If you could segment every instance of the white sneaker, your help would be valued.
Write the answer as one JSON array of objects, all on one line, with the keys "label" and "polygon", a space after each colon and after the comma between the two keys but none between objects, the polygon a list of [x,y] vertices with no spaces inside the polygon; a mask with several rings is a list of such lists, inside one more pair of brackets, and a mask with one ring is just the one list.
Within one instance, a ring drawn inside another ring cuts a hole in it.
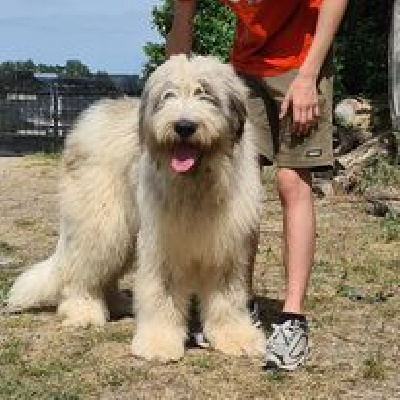
[{"label": "white sneaker", "polygon": [[267,342],[267,347],[265,369],[280,369],[292,371],[304,364],[305,361],[309,353],[308,336],[308,325],[306,320],[290,319],[281,324],[273,324],[272,326],[274,331]]}]

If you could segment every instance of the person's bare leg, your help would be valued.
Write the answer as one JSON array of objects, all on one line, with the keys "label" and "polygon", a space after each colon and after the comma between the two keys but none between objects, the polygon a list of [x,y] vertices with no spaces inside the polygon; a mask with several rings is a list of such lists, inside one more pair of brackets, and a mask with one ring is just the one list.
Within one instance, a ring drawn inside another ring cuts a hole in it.
[{"label": "person's bare leg", "polygon": [[310,273],[315,251],[316,223],[311,184],[311,174],[309,170],[303,169],[298,169],[280,168],[278,172],[278,189],[283,211],[283,259],[286,271],[286,289],[285,300],[283,311],[299,314],[303,313],[303,303],[307,290]]}]

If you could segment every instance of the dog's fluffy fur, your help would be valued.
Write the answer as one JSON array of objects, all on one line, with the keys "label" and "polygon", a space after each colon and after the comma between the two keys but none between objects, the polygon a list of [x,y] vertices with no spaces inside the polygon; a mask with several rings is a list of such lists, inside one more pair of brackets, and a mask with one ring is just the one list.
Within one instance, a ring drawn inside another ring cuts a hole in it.
[{"label": "dog's fluffy fur", "polygon": [[11,289],[8,300],[8,308],[12,311],[44,306],[56,305],[65,325],[84,326],[91,324],[103,325],[109,317],[109,308],[120,308],[122,303],[126,304],[117,291],[117,282],[119,277],[132,266],[135,255],[135,239],[138,229],[137,208],[135,199],[137,178],[136,169],[139,154],[137,105],[134,100],[122,99],[120,100],[102,100],[84,112],[66,141],[61,167],[60,192],[60,235],[55,252],[46,260],[35,265],[19,276]]},{"label": "dog's fluffy fur", "polygon": [[[8,304],[11,309],[20,309],[47,304],[56,304],[66,323],[74,325],[103,324],[108,318],[109,310],[121,302],[116,293],[118,278],[132,265],[137,253],[137,266],[134,291],[137,316],[137,327],[132,346],[134,354],[148,359],[173,360],[183,356],[186,333],[188,301],[193,293],[198,295],[204,332],[212,347],[229,354],[259,355],[264,352],[265,338],[263,332],[252,325],[246,306],[248,298],[246,280],[247,268],[251,253],[250,237],[257,228],[261,201],[261,187],[251,127],[245,122],[247,90],[230,67],[211,58],[176,56],[157,69],[145,85],[137,122],[136,109],[131,100],[103,101],[91,108],[82,117],[68,139],[64,156],[61,189],[61,231],[56,251],[49,259],[33,267],[18,278],[11,290]],[[180,169],[172,166],[188,160],[190,165]]]}]

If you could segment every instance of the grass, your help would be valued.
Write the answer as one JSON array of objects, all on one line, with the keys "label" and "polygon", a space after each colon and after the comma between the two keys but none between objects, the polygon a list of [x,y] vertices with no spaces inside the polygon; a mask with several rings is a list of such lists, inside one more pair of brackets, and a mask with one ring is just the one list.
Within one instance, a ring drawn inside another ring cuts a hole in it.
[{"label": "grass", "polygon": [[22,341],[18,339],[12,338],[2,344],[1,348],[0,359],[0,365],[15,364],[20,364],[24,345]]},{"label": "grass", "polygon": [[18,249],[18,247],[9,243],[9,242],[2,240],[0,240],[0,253],[2,253],[5,255],[11,255],[15,253]]},{"label": "grass", "polygon": [[38,153],[31,155],[25,156],[23,160],[24,160],[24,166],[28,168],[33,167],[43,167],[57,165],[59,161],[61,158],[62,154],[57,152],[55,153]]},{"label": "grass", "polygon": [[385,215],[382,219],[380,223],[382,234],[384,239],[387,243],[400,240],[400,212],[393,212]]},{"label": "grass", "polygon": [[283,371],[272,369],[274,370],[266,371],[265,374],[265,379],[269,381],[276,382],[281,382],[285,380],[287,376],[287,374]]},{"label": "grass", "polygon": [[15,274],[7,272],[8,271],[2,271],[0,268],[0,303],[6,299],[8,293],[13,281]]},{"label": "grass", "polygon": [[214,364],[213,360],[205,355],[201,355],[197,356],[191,356],[188,362],[190,366],[194,367],[194,373],[202,373],[202,372],[211,370],[215,368],[215,364]]},{"label": "grass", "polygon": [[385,370],[384,359],[381,351],[379,351],[372,353],[364,360],[363,365],[363,372],[362,374],[365,379],[378,380],[385,380]]},{"label": "grass", "polygon": [[360,181],[355,189],[355,193],[364,194],[367,188],[373,186],[379,186],[386,187],[390,186],[395,187],[400,187],[400,173],[398,165],[396,160],[390,157],[382,156],[377,156],[372,158],[369,162],[364,168],[362,172],[362,176]]},{"label": "grass", "polygon": [[70,362],[59,360],[54,360],[49,362],[35,363],[26,364],[24,368],[24,375],[35,377],[48,377],[52,375],[61,375],[64,373],[73,371],[74,367]]},{"label": "grass", "polygon": [[80,400],[81,398],[78,394],[74,393],[70,393],[63,391],[63,392],[51,395],[47,397],[46,396],[46,400]]},{"label": "grass", "polygon": [[30,229],[33,228],[38,225],[39,221],[40,223],[39,219],[30,217],[25,217],[21,218],[18,218],[14,220],[15,227],[16,226],[20,228],[26,228]]},{"label": "grass", "polygon": [[131,332],[127,331],[114,331],[112,332],[107,332],[106,335],[106,339],[110,341],[122,343],[129,343],[129,342],[131,339]]}]

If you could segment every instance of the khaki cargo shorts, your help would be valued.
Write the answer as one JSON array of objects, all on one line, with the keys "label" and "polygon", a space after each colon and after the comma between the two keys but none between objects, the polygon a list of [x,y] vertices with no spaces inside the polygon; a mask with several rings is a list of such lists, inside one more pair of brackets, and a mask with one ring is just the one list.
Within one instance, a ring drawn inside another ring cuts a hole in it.
[{"label": "khaki cargo shorts", "polygon": [[291,109],[283,119],[279,121],[279,107],[291,83],[297,74],[297,70],[290,71],[279,76],[269,77],[261,77],[250,75],[239,74],[251,89],[248,115],[256,130],[256,139],[262,165],[271,165],[275,159],[278,167],[299,168],[306,168],[314,171],[329,170],[333,165],[333,136],[332,113],[333,76],[332,57],[328,57],[322,70],[318,81],[319,103],[319,113],[318,124],[305,135],[299,135],[291,133],[292,118]]}]

